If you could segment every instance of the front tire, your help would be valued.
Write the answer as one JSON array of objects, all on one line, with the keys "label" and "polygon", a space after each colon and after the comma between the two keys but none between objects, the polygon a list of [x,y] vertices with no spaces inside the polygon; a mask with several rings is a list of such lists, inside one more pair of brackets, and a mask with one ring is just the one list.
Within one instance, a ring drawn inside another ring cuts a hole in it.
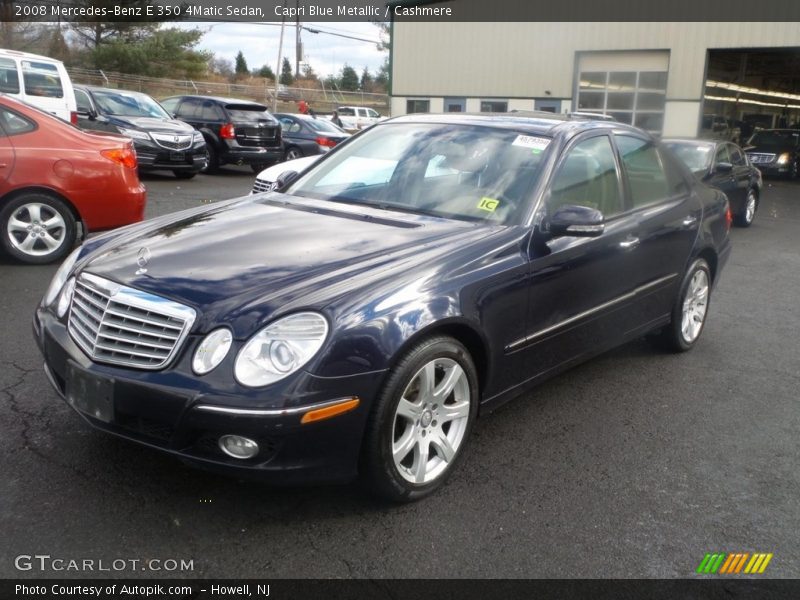
[{"label": "front tire", "polygon": [[461,458],[477,413],[478,401],[478,377],[473,361],[465,347],[453,338],[438,336],[421,341],[407,352],[392,371],[375,403],[367,426],[362,452],[361,474],[369,489],[383,498],[397,502],[415,501],[431,494],[443,484]]},{"label": "front tire", "polygon": [[703,330],[708,312],[712,279],[709,266],[705,259],[699,258],[694,261],[688,270],[681,285],[680,290],[672,311],[670,324],[663,329],[657,338],[658,342],[667,349],[676,352],[684,352],[690,350],[697,342]]},{"label": "front tire", "polygon": [[218,171],[220,166],[218,154],[211,143],[206,140],[206,165],[200,172],[207,174],[212,174]]},{"label": "front tire", "polygon": [[758,205],[758,199],[756,191],[751,188],[747,194],[745,205],[742,212],[736,216],[736,225],[740,227],[748,227],[752,225]]},{"label": "front tire", "polygon": [[0,211],[0,241],[4,250],[16,260],[31,264],[45,264],[63,259],[76,243],[77,232],[76,221],[69,207],[60,199],[41,193],[25,193],[6,203]]}]

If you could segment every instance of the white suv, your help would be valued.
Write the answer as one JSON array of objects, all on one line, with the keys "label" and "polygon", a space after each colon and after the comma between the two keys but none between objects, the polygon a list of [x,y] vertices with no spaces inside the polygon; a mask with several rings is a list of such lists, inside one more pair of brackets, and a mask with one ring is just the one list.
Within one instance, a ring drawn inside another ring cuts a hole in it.
[{"label": "white suv", "polygon": [[51,58],[12,50],[0,49],[0,92],[14,97],[73,124],[77,124],[77,112],[76,99],[71,81],[62,62]]},{"label": "white suv", "polygon": [[336,109],[339,117],[342,122],[343,128],[347,130],[359,130],[367,127],[384,119],[378,112],[371,108],[355,106],[344,106]]}]

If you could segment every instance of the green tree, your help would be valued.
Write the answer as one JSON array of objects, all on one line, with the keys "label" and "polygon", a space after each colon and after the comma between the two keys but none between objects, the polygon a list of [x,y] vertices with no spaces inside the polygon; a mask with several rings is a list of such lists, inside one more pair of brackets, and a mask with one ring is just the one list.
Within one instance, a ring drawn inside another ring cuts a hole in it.
[{"label": "green tree", "polygon": [[[161,23],[167,19],[157,19],[153,17],[139,17],[134,21],[97,21],[95,16],[77,17],[71,20],[71,27],[79,39],[92,50],[104,44],[119,41],[130,43],[138,43],[144,41],[157,30]],[[113,14],[115,8],[128,9],[139,9],[144,16],[147,12],[147,7],[153,5],[153,0],[76,0],[70,5],[79,8],[88,8],[105,9]]]},{"label": "green tree", "polygon": [[303,63],[302,70],[303,78],[311,80],[315,80],[319,78],[310,63]]},{"label": "green tree", "polygon": [[255,76],[262,77],[268,79],[275,80],[275,75],[273,71],[270,66],[266,64],[255,72]]},{"label": "green tree", "polygon": [[279,83],[286,85],[292,85],[294,82],[294,78],[292,66],[288,58],[284,57],[283,59],[280,78]]},{"label": "green tree", "polygon": [[249,74],[249,69],[245,58],[241,49],[236,56],[235,61],[235,71],[236,75],[244,75]]},{"label": "green tree", "polygon": [[136,44],[131,44],[120,40],[104,43],[95,49],[92,54],[95,67],[101,69],[155,77],[194,78],[201,76],[206,72],[209,64],[213,57],[209,52],[194,49],[204,33],[198,29],[186,30],[175,28],[167,28],[155,31],[147,38]]},{"label": "green tree", "polygon": [[389,89],[391,75],[389,65],[389,58],[392,46],[391,31],[391,25],[387,22],[379,22],[374,24],[379,30],[379,37],[380,41],[377,45],[377,50],[386,53],[383,63],[380,68],[374,79],[375,84],[381,87],[385,91]]},{"label": "green tree", "polygon": [[349,65],[345,64],[341,71],[340,80],[340,89],[344,91],[358,91],[359,81],[357,72]]},{"label": "green tree", "polygon": [[360,80],[360,87],[361,91],[369,91],[372,83],[373,82],[373,78],[369,71],[367,67],[365,66],[362,72]]}]

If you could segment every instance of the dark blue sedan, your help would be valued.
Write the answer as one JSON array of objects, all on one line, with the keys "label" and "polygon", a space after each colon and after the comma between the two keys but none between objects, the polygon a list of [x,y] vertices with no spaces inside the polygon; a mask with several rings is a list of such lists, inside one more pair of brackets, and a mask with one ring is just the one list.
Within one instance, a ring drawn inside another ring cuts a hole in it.
[{"label": "dark blue sedan", "polygon": [[385,121],[335,149],[301,175],[289,172],[279,177],[280,190],[180,212],[88,240],[59,268],[34,318],[34,333],[45,357],[46,373],[57,392],[92,426],[209,468],[282,482],[350,480],[360,474],[378,494],[396,500],[418,500],[440,487],[463,455],[475,418],[586,359],[645,334],[677,352],[696,345],[708,314],[710,294],[729,255],[730,210],[724,194],[698,183],[685,166],[643,131],[616,123],[541,116],[417,115]]}]

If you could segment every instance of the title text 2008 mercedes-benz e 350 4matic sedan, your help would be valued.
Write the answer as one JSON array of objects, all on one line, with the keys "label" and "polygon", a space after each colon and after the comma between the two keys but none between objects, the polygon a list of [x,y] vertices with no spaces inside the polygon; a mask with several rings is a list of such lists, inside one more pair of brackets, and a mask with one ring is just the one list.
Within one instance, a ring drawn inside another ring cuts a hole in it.
[{"label": "title text 2008 mercedes-benz e 350 4matic sedan", "polygon": [[348,480],[359,474],[380,494],[396,500],[417,500],[439,487],[461,457],[476,416],[570,366],[635,337],[656,332],[674,350],[688,350],[698,341],[707,315],[710,292],[729,254],[730,210],[724,194],[698,183],[683,165],[642,131],[615,123],[536,116],[430,116],[396,117],[353,137],[303,173],[283,173],[279,190],[173,214],[89,240],[61,266],[36,313],[33,330],[45,357],[47,374],[59,394],[94,427],[157,448],[206,467],[259,475],[275,482]]}]

